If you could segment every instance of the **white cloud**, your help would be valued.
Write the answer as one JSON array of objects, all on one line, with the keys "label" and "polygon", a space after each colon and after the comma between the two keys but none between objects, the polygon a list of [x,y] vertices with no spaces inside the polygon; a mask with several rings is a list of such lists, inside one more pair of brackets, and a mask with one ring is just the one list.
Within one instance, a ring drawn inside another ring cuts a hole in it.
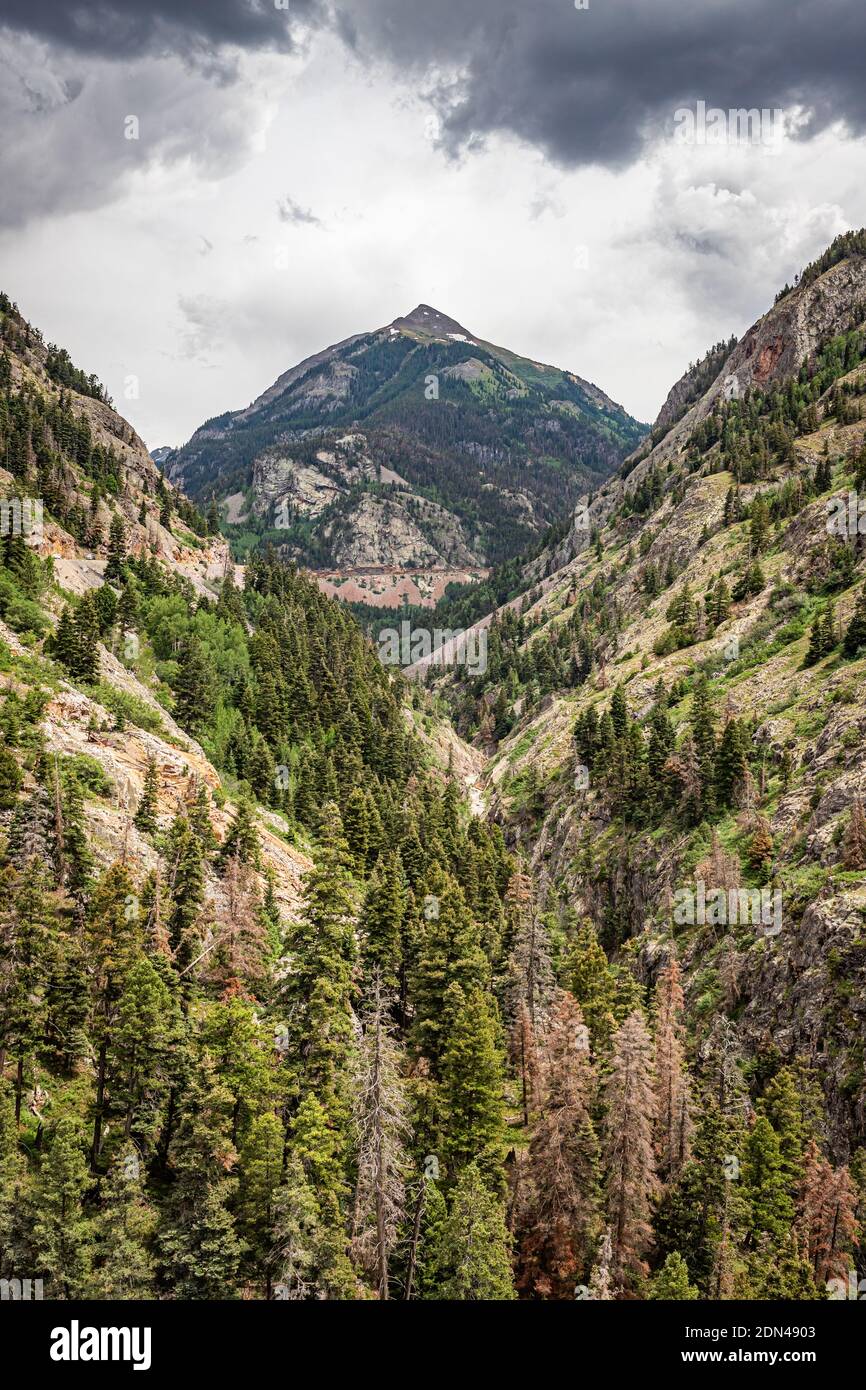
[{"label": "white cloud", "polygon": [[[321,40],[304,56],[249,55],[240,59],[237,83],[217,86],[173,59],[125,65],[58,63],[30,44],[26,82],[7,83],[0,101],[16,100],[19,123],[27,101],[33,125],[4,179],[29,222],[0,233],[4,287],[50,338],[65,344],[85,370],[98,372],[120,403],[125,374],[141,379],[140,400],[123,404],[150,445],[182,442],[205,418],[245,405],[293,362],[354,332],[375,328],[425,300],[463,322],[473,333],[588,376],[642,419],[652,418],[675,378],[715,340],[746,328],[771,302],[776,289],[845,226],[866,223],[864,144],[829,129],[811,143],[787,143],[777,156],[745,149],[686,149],[657,143],[643,160],[618,173],[592,167],[563,173],[530,147],[493,134],[480,151],[449,160],[431,137],[428,107],[391,73],[364,70],[332,40]],[[137,159],[123,147],[121,118],[139,109],[150,144]],[[81,188],[51,178],[64,159],[73,162]],[[281,220],[279,205],[312,214]],[[102,191],[88,164],[101,161]],[[117,196],[105,202],[105,177]]]}]

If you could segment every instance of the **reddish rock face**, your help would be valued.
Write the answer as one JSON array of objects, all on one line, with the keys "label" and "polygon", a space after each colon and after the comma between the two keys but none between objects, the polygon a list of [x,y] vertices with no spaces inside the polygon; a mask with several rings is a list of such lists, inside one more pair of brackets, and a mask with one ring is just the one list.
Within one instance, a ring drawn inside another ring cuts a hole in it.
[{"label": "reddish rock face", "polygon": [[399,609],[406,603],[414,607],[433,608],[444,594],[448,584],[465,583],[485,578],[490,571],[484,569],[462,570],[391,570],[370,567],[356,570],[322,572],[310,572],[325,595],[353,603],[366,603],[375,607]]},{"label": "reddish rock face", "polygon": [[753,370],[753,380],[758,383],[763,384],[772,377],[776,366],[784,351],[784,342],[780,337],[762,347],[758,354]]}]

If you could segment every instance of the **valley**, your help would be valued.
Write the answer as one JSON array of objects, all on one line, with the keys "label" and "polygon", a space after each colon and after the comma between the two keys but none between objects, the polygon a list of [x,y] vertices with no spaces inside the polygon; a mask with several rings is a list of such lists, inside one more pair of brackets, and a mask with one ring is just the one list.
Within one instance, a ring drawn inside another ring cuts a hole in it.
[{"label": "valley", "polygon": [[[0,870],[6,891],[0,922],[0,1277],[27,1268],[57,1299],[822,1300],[863,1272],[866,1222],[866,764],[866,522],[866,238],[841,235],[740,339],[717,344],[676,383],[648,432],[589,383],[491,346],[428,306],[293,367],[245,411],[218,418],[157,463],[99,385],[45,340],[6,294],[0,298],[0,458],[6,501],[42,503],[35,532],[9,526],[0,540]],[[382,641],[403,622],[423,635],[460,629],[446,665]],[[427,417],[422,385],[432,375],[443,391]]]}]

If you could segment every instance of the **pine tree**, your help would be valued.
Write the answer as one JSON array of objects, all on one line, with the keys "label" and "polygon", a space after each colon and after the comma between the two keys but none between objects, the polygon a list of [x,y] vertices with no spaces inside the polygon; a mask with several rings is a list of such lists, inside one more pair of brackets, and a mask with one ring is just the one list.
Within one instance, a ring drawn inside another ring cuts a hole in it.
[{"label": "pine tree", "polygon": [[748,765],[746,753],[748,746],[743,728],[738,720],[732,718],[725,726],[716,756],[715,768],[716,774],[716,791],[719,804],[725,806],[733,805],[741,794],[748,775]]},{"label": "pine tree", "polygon": [[515,1299],[509,1256],[510,1240],[501,1201],[490,1192],[476,1164],[469,1164],[464,1170],[455,1189],[449,1213],[442,1227],[436,1255],[439,1296],[447,1300],[474,1301],[499,1301]]},{"label": "pine tree", "polygon": [[570,955],[572,966],[571,987],[590,1032],[593,1050],[597,1052],[607,1052],[616,1024],[614,1014],[616,995],[616,979],[591,921],[586,919],[578,929]]},{"label": "pine tree", "polygon": [[444,994],[443,1009],[447,1039],[442,1060],[442,1149],[449,1174],[456,1177],[467,1164],[474,1163],[494,1185],[500,1180],[504,1135],[502,1063],[497,1025],[486,994],[478,987],[465,993],[459,984],[453,981]]},{"label": "pine tree", "polygon": [[699,1299],[699,1290],[689,1282],[688,1266],[679,1253],[673,1252],[667,1256],[663,1265],[651,1280],[649,1298],[654,1300],[675,1301],[692,1301]]},{"label": "pine tree", "polygon": [[356,954],[355,905],[350,868],[350,859],[337,806],[329,802],[322,813],[326,830],[315,869],[308,877],[305,911],[288,940],[292,969],[286,980],[284,1002],[291,1021],[289,1025],[290,1043],[287,1058],[293,1064],[302,1096],[314,1092],[334,1115],[346,1113],[347,1064],[352,1036],[352,977]]},{"label": "pine tree", "polygon": [[628,710],[625,695],[621,685],[617,685],[611,698],[610,713],[615,736],[619,739],[625,734],[628,722]]},{"label": "pine tree", "polygon": [[260,859],[260,849],[256,825],[256,815],[253,802],[243,797],[238,803],[234,818],[229,826],[219,852],[219,862],[224,867],[233,859],[244,865],[258,866]]},{"label": "pine tree", "polygon": [[53,655],[66,669],[69,673],[74,675],[77,667],[78,653],[73,611],[68,604],[62,609],[56,628],[52,644]]},{"label": "pine tree", "polygon": [[854,659],[866,646],[866,585],[864,585],[857,598],[853,612],[844,636],[842,648],[843,654],[847,659]]},{"label": "pine tree", "polygon": [[608,1172],[607,1196],[613,1246],[613,1275],[618,1283],[641,1278],[647,1273],[643,1258],[652,1239],[650,1220],[652,1201],[657,1191],[652,1135],[655,1110],[652,1043],[641,1010],[634,1010],[614,1035],[610,1072],[605,1087],[604,1155]]},{"label": "pine tree", "polygon": [[203,851],[200,839],[194,834],[187,818],[181,814],[174,820],[169,834],[166,858],[168,869],[168,885],[170,892],[170,901],[166,918],[166,928],[169,946],[179,969],[186,970],[191,964],[198,938],[198,928],[205,895]]},{"label": "pine tree", "polygon": [[59,1119],[55,1127],[37,1180],[31,1228],[32,1243],[37,1267],[47,1278],[52,1296],[65,1299],[85,1297],[91,1267],[93,1231],[84,1207],[90,1183],[84,1151],[83,1136],[74,1118],[68,1115]]},{"label": "pine tree", "polygon": [[133,1135],[144,1145],[156,1143],[162,1104],[167,1094],[170,1076],[170,1051],[177,1029],[177,1019],[169,990],[149,957],[141,956],[126,975],[108,1048],[107,1068],[108,1086],[112,1109],[123,1116],[123,1133],[126,1141]]},{"label": "pine tree", "polygon": [[555,985],[550,958],[550,947],[547,929],[537,910],[529,877],[523,870],[518,870],[510,879],[505,905],[510,910],[512,943],[508,964],[506,995],[510,1018],[516,1019],[521,1006],[525,1004],[534,1032],[543,1029],[554,993]]},{"label": "pine tree", "polygon": [[318,1260],[320,1213],[319,1204],[298,1155],[290,1154],[286,1162],[284,1179],[272,1194],[272,1244],[273,1286],[277,1297],[282,1301],[306,1300],[320,1290],[315,1278]]},{"label": "pine tree", "polygon": [[235,1182],[227,1176],[237,1159],[229,1134],[232,1103],[230,1091],[220,1082],[213,1063],[206,1054],[196,1062],[187,1080],[180,1118],[167,1158],[174,1177],[158,1238],[158,1250],[164,1278],[177,1298],[203,1300],[234,1298],[242,1248],[228,1204]]},{"label": "pine tree", "polygon": [[360,1287],[348,1256],[345,1204],[349,1194],[345,1176],[347,1147],[345,1132],[314,1094],[307,1094],[297,1109],[290,1131],[290,1152],[300,1163],[317,1201],[314,1277],[318,1297],[341,1299],[359,1297]]},{"label": "pine tree", "polygon": [[81,599],[75,611],[73,620],[74,640],[74,664],[68,668],[74,679],[86,684],[96,683],[99,679],[100,667],[98,648],[99,622],[94,597],[89,591]]},{"label": "pine tree", "polygon": [[62,880],[70,896],[82,907],[91,893],[94,861],[87,835],[83,788],[77,778],[68,772],[64,775],[61,790],[55,762],[54,777],[55,822]]},{"label": "pine tree", "polygon": [[195,736],[204,729],[213,711],[215,681],[213,672],[200,641],[194,634],[189,634],[181,643],[177,656],[178,670],[173,685],[175,700],[175,717],[182,726]]},{"label": "pine tree", "polygon": [[148,758],[141,795],[134,819],[134,823],[137,829],[144,834],[154,834],[158,828],[158,824],[156,816],[158,805],[159,780],[156,759],[152,755]]},{"label": "pine tree", "polygon": [[776,1246],[781,1245],[786,1239],[793,1221],[794,1212],[777,1135],[767,1119],[761,1115],[756,1121],[747,1138],[743,1171],[744,1191],[751,1208],[750,1228],[753,1241],[757,1243],[758,1237],[768,1235]]},{"label": "pine tree", "polygon": [[815,618],[811,626],[808,648],[803,660],[803,666],[807,668],[813,666],[822,659],[825,654],[824,645],[824,632],[823,625],[820,616]]},{"label": "pine tree", "polygon": [[356,1140],[356,1185],[352,1224],[352,1253],[357,1263],[369,1274],[380,1300],[389,1298],[389,1264],[404,1213],[405,1199],[404,1175],[409,1163],[405,1147],[408,1136],[407,1106],[400,1071],[400,1059],[389,1028],[390,1003],[377,972],[373,979],[369,1001],[362,1018],[362,1030],[355,1070],[354,1121]]},{"label": "pine tree", "polygon": [[406,884],[398,851],[391,851],[382,855],[368,882],[360,920],[361,955],[365,977],[370,981],[377,970],[380,974],[383,987],[395,991],[400,985],[403,974],[403,925],[406,912]]},{"label": "pine tree", "polygon": [[356,865],[360,870],[365,865],[368,851],[369,819],[367,802],[363,791],[356,786],[350,793],[346,803],[343,821],[346,840]]},{"label": "pine tree", "polygon": [[429,1059],[435,1070],[439,1068],[447,1038],[445,1019],[445,994],[450,984],[457,983],[465,994],[488,985],[490,974],[489,963],[480,945],[478,929],[467,907],[463,893],[456,880],[436,863],[424,883],[422,926],[411,983],[411,994],[414,1006],[413,1032],[416,1049]]},{"label": "pine tree", "polygon": [[108,547],[108,559],[104,576],[106,582],[122,582],[125,575],[126,549],[126,534],[123,519],[120,513],[114,513],[110,525]]},{"label": "pine tree", "polygon": [[274,1112],[266,1111],[254,1118],[240,1152],[240,1181],[238,1195],[239,1228],[246,1245],[246,1256],[258,1283],[264,1286],[265,1296],[271,1298],[274,1270],[280,1260],[279,1248],[285,1235],[279,1230],[280,1220],[279,1191],[283,1178],[283,1163],[285,1139],[283,1126]]},{"label": "pine tree", "polygon": [[157,1222],[157,1213],[149,1203],[144,1190],[143,1169],[136,1146],[128,1144],[119,1151],[101,1185],[99,1206],[94,1222],[94,1265],[88,1296],[99,1299],[146,1299],[153,1296],[154,1269],[150,1246]]}]

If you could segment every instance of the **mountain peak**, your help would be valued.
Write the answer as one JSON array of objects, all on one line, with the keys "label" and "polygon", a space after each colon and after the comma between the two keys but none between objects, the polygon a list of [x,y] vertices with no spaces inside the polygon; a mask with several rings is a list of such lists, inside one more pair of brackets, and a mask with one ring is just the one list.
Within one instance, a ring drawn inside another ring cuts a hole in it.
[{"label": "mountain peak", "polygon": [[457,321],[428,304],[420,303],[407,315],[394,320],[390,327],[394,329],[436,338],[452,336],[474,341],[474,336]]}]

